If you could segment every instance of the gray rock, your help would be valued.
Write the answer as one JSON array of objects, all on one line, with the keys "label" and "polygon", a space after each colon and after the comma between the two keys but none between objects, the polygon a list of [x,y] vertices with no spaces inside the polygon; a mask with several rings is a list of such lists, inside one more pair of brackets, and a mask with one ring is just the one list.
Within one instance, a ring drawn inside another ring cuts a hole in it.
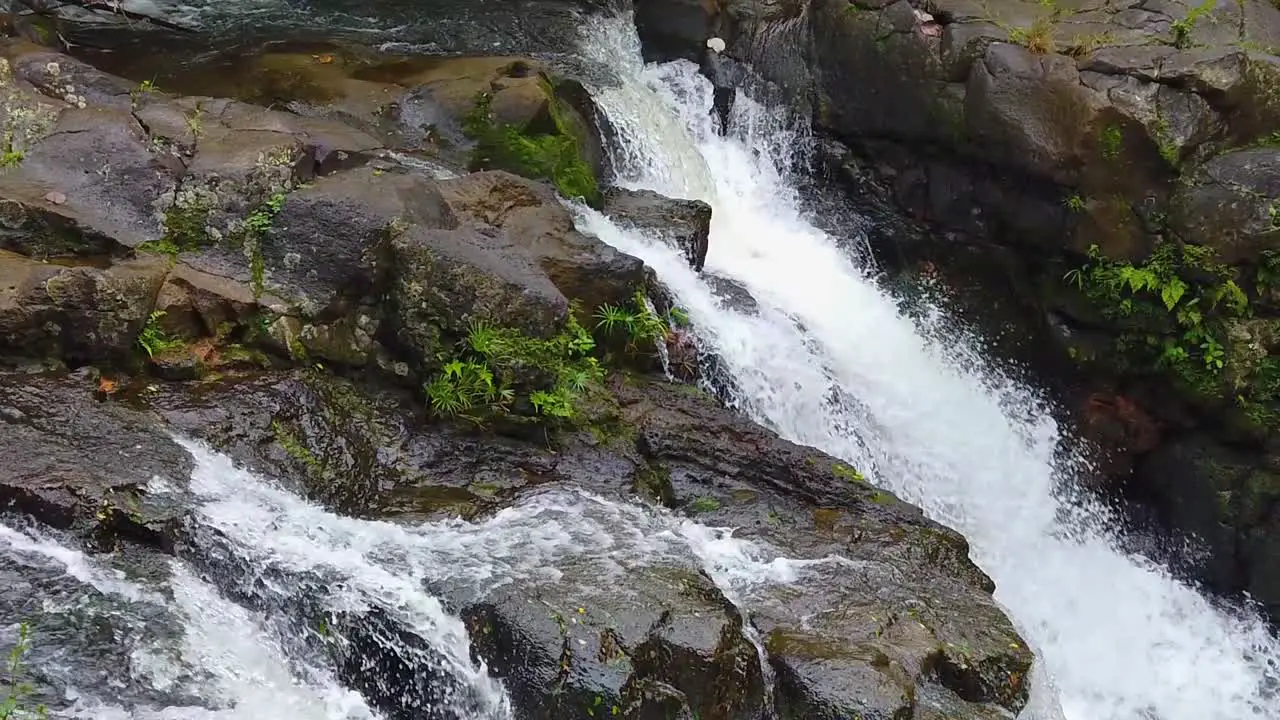
[{"label": "gray rock", "polygon": [[604,213],[623,226],[641,230],[666,242],[684,254],[691,267],[698,272],[702,269],[707,254],[712,208],[703,201],[671,199],[651,191],[611,188],[605,192]]},{"label": "gray rock", "polygon": [[167,264],[159,259],[149,258],[119,262],[106,267],[51,265],[0,250],[0,348],[12,355],[63,357],[74,362],[128,362],[134,353],[136,340],[147,321],[167,270]]},{"label": "gray rock", "polygon": [[1218,251],[1220,260],[1231,263],[1258,258],[1263,251],[1280,249],[1280,222],[1277,218],[1277,200],[1280,196],[1280,150],[1273,148],[1255,148],[1226,153],[1206,162],[1179,191],[1172,204],[1171,227],[1185,241],[1209,246]]}]

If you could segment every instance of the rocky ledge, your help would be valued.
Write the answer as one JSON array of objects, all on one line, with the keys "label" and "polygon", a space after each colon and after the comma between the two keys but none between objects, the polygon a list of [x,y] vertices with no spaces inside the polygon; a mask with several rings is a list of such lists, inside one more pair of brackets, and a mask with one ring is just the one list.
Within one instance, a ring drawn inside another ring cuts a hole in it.
[{"label": "rocky ledge", "polygon": [[1280,619],[1280,338],[1280,8],[1267,0],[992,0],[811,0],[789,3],[695,3],[684,0],[637,0],[637,21],[652,56],[693,55],[707,32],[730,38],[730,51],[787,89],[831,140],[824,156],[829,169],[863,189],[875,187],[936,229],[908,251],[987,293],[986,306],[1017,304],[1018,337],[1031,337],[1030,359],[1085,384],[1074,401],[1080,428],[1100,448],[1099,469],[1107,486],[1155,508],[1169,525],[1203,540],[1209,558],[1197,571],[1210,586],[1228,592],[1247,591]]},{"label": "rocky ledge", "polygon": [[[285,113],[230,99],[169,96],[43,49],[11,42],[1,69],[6,146],[0,185],[0,346],[10,369],[0,373],[0,436],[8,452],[0,472],[0,499],[8,509],[78,532],[101,553],[126,544],[177,554],[204,568],[218,563],[190,528],[181,493],[152,494],[155,477],[179,491],[187,486],[193,462],[171,434],[198,438],[338,513],[414,524],[456,517],[478,522],[550,488],[576,488],[649,512],[695,516],[805,561],[844,560],[817,585],[778,586],[745,616],[692,559],[661,557],[629,567],[606,588],[567,567],[555,581],[526,581],[480,597],[439,590],[473,629],[473,652],[501,677],[528,718],[589,718],[606,708],[623,717],[754,718],[771,699],[781,717],[1001,718],[1026,704],[1032,655],[991,597],[992,582],[970,562],[965,541],[830,456],[787,442],[736,415],[709,396],[654,373],[659,343],[681,344],[678,316],[644,264],[574,229],[573,216],[554,190],[612,209],[621,222],[661,228],[699,266],[706,253],[707,207],[641,193],[599,192],[598,136],[587,97],[526,58],[433,59],[378,90],[396,95],[392,112],[339,114],[333,102]],[[394,717],[419,717],[402,704],[421,671],[388,653],[337,664],[346,680]],[[432,117],[431,135],[407,135],[396,117]],[[359,649],[367,622],[343,626]],[[757,632],[768,655],[763,667],[749,636]]]}]

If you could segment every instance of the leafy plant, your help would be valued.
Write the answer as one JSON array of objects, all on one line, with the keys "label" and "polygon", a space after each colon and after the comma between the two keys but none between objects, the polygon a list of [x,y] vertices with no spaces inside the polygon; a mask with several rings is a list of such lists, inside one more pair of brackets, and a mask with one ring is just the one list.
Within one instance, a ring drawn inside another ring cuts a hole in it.
[{"label": "leafy plant", "polygon": [[[665,338],[669,330],[668,324],[651,309],[649,301],[641,292],[637,291],[628,305],[618,306],[607,304],[600,306],[596,313],[597,327],[607,335],[622,335],[626,338],[628,351],[634,351],[644,344],[653,343]],[[683,316],[687,322],[687,313]]]},{"label": "leafy plant", "polygon": [[475,323],[436,376],[425,385],[424,391],[434,413],[444,417],[460,416],[479,421],[483,415],[508,412],[516,401],[524,399],[536,415],[567,420],[576,414],[575,401],[594,383],[603,379],[604,372],[597,359],[591,356],[596,344],[590,333],[578,323],[571,311],[565,331],[549,339],[528,337],[516,329]]},{"label": "leafy plant", "polygon": [[1108,160],[1117,158],[1120,154],[1122,148],[1123,136],[1121,129],[1115,125],[1108,125],[1103,130],[1099,139],[1099,144],[1103,158]]},{"label": "leafy plant", "polygon": [[1251,310],[1247,295],[1234,279],[1234,270],[1213,260],[1214,250],[1205,247],[1167,242],[1159,245],[1142,265],[1105,258],[1096,245],[1089,249],[1087,265],[1067,273],[1065,279],[1085,293],[1107,318],[1123,326],[1116,348],[1139,369],[1145,365],[1174,371],[1195,390],[1213,395],[1227,361],[1225,340],[1227,321],[1248,316]]},{"label": "leafy plant", "polygon": [[1204,0],[1201,4],[1191,9],[1184,18],[1173,21],[1170,27],[1173,34],[1173,44],[1179,48],[1186,48],[1191,46],[1191,35],[1198,21],[1212,11],[1216,5],[1217,0]]},{"label": "leafy plant", "polygon": [[3,698],[0,702],[0,720],[27,720],[47,718],[47,709],[42,705],[38,705],[33,709],[24,709],[23,703],[32,690],[29,684],[22,681],[24,671],[23,660],[30,646],[30,630],[28,624],[22,623],[19,627],[19,635],[16,643],[10,651],[6,668],[8,677],[7,687]]},{"label": "leafy plant", "polygon": [[159,322],[165,315],[165,311],[156,310],[152,312],[143,328],[139,334],[137,340],[138,345],[147,353],[148,357],[153,357],[168,350],[183,346],[183,341],[177,338],[173,338],[160,327]]}]

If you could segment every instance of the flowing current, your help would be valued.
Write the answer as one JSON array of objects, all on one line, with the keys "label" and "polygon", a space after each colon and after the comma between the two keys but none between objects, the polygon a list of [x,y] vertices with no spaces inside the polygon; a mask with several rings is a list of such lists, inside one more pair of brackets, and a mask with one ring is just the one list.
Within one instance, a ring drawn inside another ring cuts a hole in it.
[{"label": "flowing current", "polygon": [[590,28],[585,52],[616,71],[616,82],[600,87],[598,100],[620,136],[614,163],[624,186],[705,201],[714,209],[705,274],[735,281],[757,300],[754,312],[741,311],[665,243],[617,228],[590,210],[579,211],[584,228],[653,266],[689,314],[703,346],[716,355],[740,408],[788,438],[838,455],[969,539],[974,559],[997,583],[996,595],[1042,659],[1041,696],[1023,716],[1053,717],[1057,710],[1042,696],[1056,690],[1066,720],[1259,720],[1280,718],[1280,646],[1254,615],[1219,608],[1153,562],[1118,551],[1105,510],[1061,500],[1056,489],[1073,471],[1072,461],[1058,457],[1065,438],[1036,393],[992,369],[975,344],[946,331],[938,314],[914,321],[876,284],[870,269],[807,219],[787,170],[791,153],[805,142],[774,114],[739,93],[728,138],[713,132],[711,86],[690,62],[644,65],[631,23],[602,19]]}]

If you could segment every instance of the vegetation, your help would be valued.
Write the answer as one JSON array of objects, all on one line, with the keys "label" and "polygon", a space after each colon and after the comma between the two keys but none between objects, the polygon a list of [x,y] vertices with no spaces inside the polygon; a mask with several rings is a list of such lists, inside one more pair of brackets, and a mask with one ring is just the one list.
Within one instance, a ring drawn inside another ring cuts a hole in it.
[{"label": "vegetation", "polygon": [[206,227],[211,210],[204,204],[196,202],[189,204],[176,204],[167,211],[164,221],[164,233],[159,240],[145,242],[137,247],[142,251],[175,256],[179,253],[196,249],[208,243],[209,235]]},{"label": "vegetation", "polygon": [[1024,46],[1032,53],[1041,54],[1050,54],[1056,52],[1056,44],[1054,36],[1054,17],[1046,16],[1035,19],[1029,28],[1005,27],[1011,42]]},{"label": "vegetation", "polygon": [[471,164],[477,168],[502,168],[529,178],[549,180],[566,198],[578,199],[598,207],[602,201],[594,171],[582,154],[577,133],[567,111],[556,97],[550,83],[544,87],[556,132],[538,133],[515,126],[495,123],[490,112],[491,96],[483,92],[477,97],[474,110],[464,122],[464,133],[476,142]]},{"label": "vegetation", "polygon": [[1199,20],[1210,13],[1216,6],[1218,0],[1204,0],[1201,4],[1191,9],[1186,17],[1171,22],[1171,30],[1173,34],[1173,44],[1179,48],[1188,48],[1192,46],[1191,35],[1196,25]]},{"label": "vegetation", "polygon": [[699,497],[692,501],[689,505],[690,512],[695,513],[700,513],[713,512],[719,509],[721,506],[720,502],[714,498],[708,497]]},{"label": "vegetation", "polygon": [[1099,145],[1103,158],[1109,160],[1119,157],[1122,148],[1123,136],[1122,132],[1119,126],[1115,125],[1108,125],[1103,130],[1099,139]]},{"label": "vegetation", "polygon": [[244,251],[249,260],[251,287],[255,298],[260,298],[265,288],[265,261],[261,249],[261,242],[270,230],[286,199],[285,193],[277,192],[266,199],[246,217],[240,231],[233,239]]},{"label": "vegetation", "polygon": [[603,371],[597,360],[589,354],[595,347],[594,337],[570,315],[570,320],[563,332],[549,339],[529,337],[512,328],[497,327],[480,322],[474,323],[453,357],[447,359],[439,373],[423,388],[432,409],[439,416],[461,416],[478,421],[487,415],[509,412],[518,400],[525,402],[536,414],[556,418],[569,418],[575,414],[574,401],[594,382],[603,378]]},{"label": "vegetation", "polygon": [[[1095,245],[1090,248],[1087,264],[1066,274],[1066,280],[1082,291],[1106,319],[1121,329],[1116,343],[1123,368],[1132,372],[1169,371],[1199,397],[1214,398],[1228,390],[1254,422],[1269,426],[1273,424],[1273,405],[1280,401],[1280,360],[1265,356],[1255,363],[1229,355],[1231,325],[1252,317],[1252,306],[1246,293],[1236,281],[1236,270],[1216,261],[1214,249],[1165,241],[1141,264],[1106,259]],[[1265,262],[1258,272],[1258,287],[1264,290],[1273,279],[1271,273],[1280,269]]]},{"label": "vegetation", "polygon": [[[648,299],[638,290],[629,305],[618,306],[606,304],[596,310],[597,327],[609,338],[623,338],[627,352],[635,352],[643,345],[649,345],[665,337],[669,330],[668,323],[651,309]],[[678,324],[688,322],[688,315],[679,309],[674,309],[672,313],[673,320]]]},{"label": "vegetation", "polygon": [[[441,369],[423,388],[432,412],[441,417],[462,417],[478,422],[492,416],[527,411],[544,418],[566,420],[577,417],[579,401],[606,375],[594,335],[577,321],[575,307],[563,331],[548,339],[529,337],[516,329],[477,322],[472,324],[467,335],[443,361]],[[654,313],[642,293],[635,294],[631,307],[604,305],[596,312],[597,328],[607,336],[622,338],[630,352],[663,338],[668,330],[666,322]]]},{"label": "vegetation", "polygon": [[19,626],[19,637],[9,654],[7,665],[7,685],[4,698],[0,700],[0,720],[31,720],[37,718],[47,718],[47,709],[42,705],[38,705],[33,709],[24,709],[24,704],[31,691],[30,685],[22,681],[24,670],[23,659],[30,646],[29,626],[25,622]]},{"label": "vegetation", "polygon": [[171,349],[180,347],[184,344],[182,340],[171,336],[161,328],[159,322],[165,315],[165,311],[156,310],[152,312],[137,339],[137,343],[147,354],[150,359]]}]

